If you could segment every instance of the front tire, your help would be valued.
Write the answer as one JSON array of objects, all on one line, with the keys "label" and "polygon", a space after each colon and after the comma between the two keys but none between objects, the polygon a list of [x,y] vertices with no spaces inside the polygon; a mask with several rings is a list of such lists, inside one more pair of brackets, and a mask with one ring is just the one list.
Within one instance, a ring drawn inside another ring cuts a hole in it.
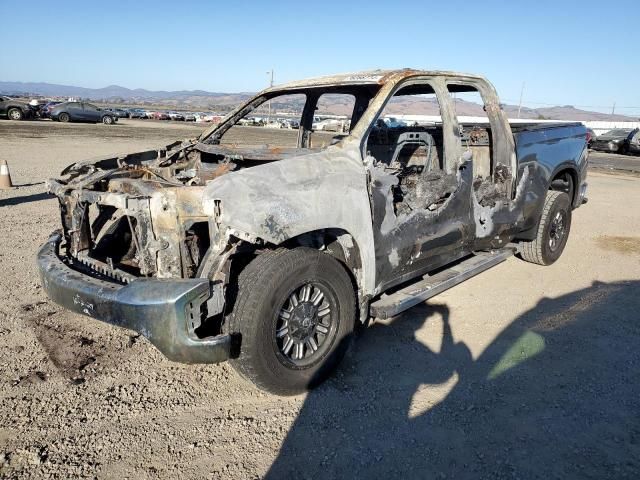
[{"label": "front tire", "polygon": [[60,115],[59,113],[58,120],[61,122],[66,123],[70,121],[70,117],[69,114],[65,113],[61,113]]},{"label": "front tire", "polygon": [[572,215],[571,203],[567,193],[558,191],[548,191],[544,202],[543,211],[538,227],[536,238],[532,241],[521,243],[520,257],[525,261],[541,265],[551,265],[560,257],[565,247],[570,231]]},{"label": "front tire", "polygon": [[108,115],[107,115],[102,118],[102,123],[106,125],[110,125],[114,123],[114,121],[112,117]]},{"label": "front tire", "polygon": [[7,113],[9,119],[14,120],[23,120],[24,118],[24,114],[22,110],[18,108],[10,108]]},{"label": "front tire", "polygon": [[290,250],[280,249],[259,254],[239,275],[237,296],[229,320],[229,331],[240,335],[240,354],[230,362],[240,374],[261,389],[280,395],[292,395],[300,393],[321,383],[336,367],[347,351],[353,332],[356,314],[356,303],[354,287],[350,277],[344,267],[329,255],[310,248],[302,247]]}]

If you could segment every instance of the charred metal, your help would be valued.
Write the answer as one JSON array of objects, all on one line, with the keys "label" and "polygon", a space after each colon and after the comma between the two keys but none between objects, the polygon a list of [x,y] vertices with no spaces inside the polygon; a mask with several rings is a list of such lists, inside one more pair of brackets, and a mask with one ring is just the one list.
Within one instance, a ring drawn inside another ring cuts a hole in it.
[{"label": "charred metal", "polygon": [[[141,331],[169,357],[188,362],[216,362],[233,355],[233,333],[226,330],[225,317],[232,305],[234,285],[240,270],[264,250],[302,246],[313,248],[337,259],[352,277],[364,322],[369,301],[391,288],[476,252],[501,248],[513,241],[531,240],[540,219],[545,193],[551,188],[569,193],[574,208],[583,202],[586,186],[586,131],[580,124],[510,126],[493,88],[483,77],[458,73],[408,70],[357,73],[302,81],[268,89],[242,105],[200,136],[146,151],[103,158],[71,165],[47,186],[59,199],[63,232],[45,244],[38,259],[45,288],[55,300],[75,311]],[[250,112],[283,94],[300,94],[305,98],[296,145],[238,145],[225,141],[225,134]],[[379,120],[389,100],[406,95],[433,95],[439,105],[441,121],[390,128]],[[319,147],[314,141],[313,118],[323,94],[349,94],[355,99],[348,132],[337,133]],[[462,124],[456,116],[452,93],[469,91],[480,92],[488,120],[481,124]],[[142,292],[144,287],[159,288],[170,300]]]}]

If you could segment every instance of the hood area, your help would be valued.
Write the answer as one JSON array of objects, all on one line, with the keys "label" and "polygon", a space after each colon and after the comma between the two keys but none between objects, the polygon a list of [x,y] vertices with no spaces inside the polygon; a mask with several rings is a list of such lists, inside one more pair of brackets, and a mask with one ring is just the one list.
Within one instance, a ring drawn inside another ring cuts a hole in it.
[{"label": "hood area", "polygon": [[161,187],[205,186],[209,181],[236,171],[285,159],[317,153],[321,149],[303,148],[285,148],[264,146],[240,147],[229,145],[213,145],[199,142],[195,140],[184,140],[160,148],[139,152],[114,155],[71,164],[61,172],[61,178],[49,181],[49,191],[57,195],[64,194],[73,189],[89,189],[94,191],[128,193],[135,196],[144,196]]}]

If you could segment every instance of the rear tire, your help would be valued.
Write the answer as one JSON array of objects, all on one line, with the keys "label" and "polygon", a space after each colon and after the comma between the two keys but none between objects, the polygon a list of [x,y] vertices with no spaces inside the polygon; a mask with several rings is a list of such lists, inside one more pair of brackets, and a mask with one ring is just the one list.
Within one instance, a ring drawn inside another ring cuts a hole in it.
[{"label": "rear tire", "polygon": [[10,108],[7,113],[9,119],[14,120],[23,120],[24,118],[24,114],[22,110],[18,108]]},{"label": "rear tire", "polygon": [[65,113],[61,113],[60,115],[59,113],[58,120],[61,122],[65,123],[70,121],[70,117],[69,114]]},{"label": "rear tire", "polygon": [[229,331],[241,335],[239,357],[230,361],[234,368],[244,377],[263,390],[280,395],[291,395],[301,393],[321,383],[336,367],[348,349],[353,332],[356,315],[356,306],[354,286],[345,268],[329,255],[310,248],[302,247],[291,250],[281,249],[261,253],[239,274],[237,295],[229,321]]},{"label": "rear tire", "polygon": [[547,191],[542,214],[539,224],[536,237],[533,241],[521,242],[520,258],[528,262],[543,265],[551,265],[560,257],[565,247],[570,232],[572,213],[570,200],[567,193],[558,191]]}]

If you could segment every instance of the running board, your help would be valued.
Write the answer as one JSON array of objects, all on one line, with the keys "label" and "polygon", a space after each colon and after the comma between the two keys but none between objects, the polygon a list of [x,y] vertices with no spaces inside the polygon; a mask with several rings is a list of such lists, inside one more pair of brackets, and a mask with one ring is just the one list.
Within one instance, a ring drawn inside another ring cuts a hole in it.
[{"label": "running board", "polygon": [[460,283],[504,261],[515,253],[511,247],[491,252],[480,252],[450,267],[432,275],[426,275],[416,282],[390,295],[383,294],[378,300],[370,304],[370,315],[375,318],[387,319],[431,298]]}]

